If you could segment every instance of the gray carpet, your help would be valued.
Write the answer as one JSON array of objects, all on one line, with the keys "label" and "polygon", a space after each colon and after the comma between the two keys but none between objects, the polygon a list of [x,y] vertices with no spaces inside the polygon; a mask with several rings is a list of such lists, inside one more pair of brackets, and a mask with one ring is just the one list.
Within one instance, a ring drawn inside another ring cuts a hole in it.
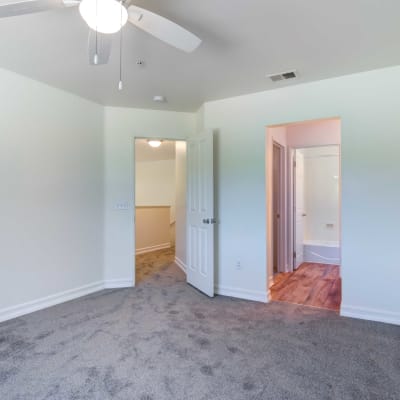
[{"label": "gray carpet", "polygon": [[0,400],[45,399],[125,399],[129,400],[184,399],[225,399],[229,400],[250,399],[318,399],[400,399],[400,327],[337,317],[333,312],[279,303],[262,304],[222,297],[211,300],[184,283],[184,276],[175,265],[159,265],[155,275],[146,277],[135,289],[108,290],[0,324]]}]

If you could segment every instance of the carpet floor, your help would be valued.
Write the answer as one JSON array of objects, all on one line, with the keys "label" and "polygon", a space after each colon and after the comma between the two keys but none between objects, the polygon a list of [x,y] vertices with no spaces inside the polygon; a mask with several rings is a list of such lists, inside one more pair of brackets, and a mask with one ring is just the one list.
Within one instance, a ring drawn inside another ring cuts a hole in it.
[{"label": "carpet floor", "polygon": [[400,327],[340,317],[334,312],[280,303],[262,304],[219,296],[211,300],[185,283],[184,274],[172,262],[158,262],[152,274],[143,274],[136,288],[104,291],[0,324],[0,400],[82,399],[161,400],[165,399],[184,400],[295,399],[314,400],[335,399],[346,400],[363,399],[400,400]]}]

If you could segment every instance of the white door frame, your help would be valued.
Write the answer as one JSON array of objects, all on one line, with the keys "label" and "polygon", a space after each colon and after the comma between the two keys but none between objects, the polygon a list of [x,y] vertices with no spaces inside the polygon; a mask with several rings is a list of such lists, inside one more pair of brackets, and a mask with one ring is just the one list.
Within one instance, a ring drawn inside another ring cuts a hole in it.
[{"label": "white door frame", "polygon": [[[134,136],[133,139],[132,160],[133,160],[131,167],[132,175],[132,183],[131,192],[133,196],[133,216],[131,238],[131,260],[132,286],[134,287],[136,283],[136,237],[135,233],[136,229],[136,192],[136,171],[135,169],[136,165],[135,152],[135,148],[136,140],[142,140],[140,139],[149,140],[172,141],[176,142],[181,141],[187,143],[188,138],[170,137],[158,137],[138,136]],[[187,166],[187,160],[186,163]]]},{"label": "white door frame", "polygon": [[[278,251],[277,257],[278,263],[278,272],[286,272],[286,261],[285,230],[286,213],[285,206],[286,202],[285,200],[286,196],[285,177],[286,172],[285,163],[285,159],[286,147],[276,141],[272,137],[272,144],[273,148],[272,155],[272,164],[274,160],[274,147],[279,148],[280,156],[280,180],[279,187],[280,185],[279,202],[279,214],[280,214],[278,226],[278,233],[279,243],[277,247]],[[272,250],[274,254],[274,234],[272,234]],[[276,216],[272,215],[272,223],[274,223],[274,217]],[[273,176],[272,186],[274,183],[274,174]],[[272,209],[273,207],[273,195],[272,197]]]},{"label": "white door frame", "polygon": [[341,202],[341,153],[341,144],[316,144],[318,145],[305,146],[288,147],[288,168],[287,172],[288,186],[288,206],[287,210],[288,232],[288,264],[290,268],[290,272],[294,272],[295,264],[294,258],[295,240],[294,236],[295,232],[294,226],[295,224],[295,214],[294,207],[295,209],[294,190],[294,170],[293,166],[294,160],[295,150],[302,149],[333,146],[338,147],[339,151],[339,222],[338,220],[339,228],[339,245],[341,251],[341,221],[342,217]]},{"label": "white door frame", "polygon": [[[297,196],[297,188],[299,184],[297,181],[297,175],[299,171],[298,158],[297,150],[305,148],[305,147],[298,148],[290,147],[288,152],[292,155],[289,159],[290,165],[288,172],[290,176],[291,185],[288,189],[288,205],[289,203],[288,214],[289,232],[291,231],[288,241],[288,247],[292,244],[290,252],[288,251],[289,268],[291,272],[295,270],[303,263],[304,257],[304,248],[302,251],[300,264],[298,264],[299,257],[296,240],[297,238],[298,219],[297,210],[298,201]],[[302,164],[303,182],[301,182],[303,194],[303,209],[301,217],[303,234],[303,242],[304,240],[304,222],[305,212],[304,208],[305,204],[304,179],[304,156],[302,155]]]},{"label": "white door frame", "polygon": [[[267,255],[267,273],[268,277],[267,288],[268,294],[273,282],[273,213],[273,145],[274,141],[272,135],[269,131],[269,128],[274,128],[272,127],[267,127],[266,138],[266,148],[265,152],[266,156],[265,160],[266,174],[266,189],[267,211],[266,215],[267,241],[266,245]],[[283,200],[283,205],[281,215],[281,222],[283,243],[280,247],[283,253],[281,257],[284,272],[287,272],[287,219],[287,206],[286,202],[287,194],[287,184],[285,180],[287,165],[286,146],[281,145],[283,148],[284,156],[281,162],[283,163],[282,170],[282,174],[283,182],[281,182],[281,197]]]}]

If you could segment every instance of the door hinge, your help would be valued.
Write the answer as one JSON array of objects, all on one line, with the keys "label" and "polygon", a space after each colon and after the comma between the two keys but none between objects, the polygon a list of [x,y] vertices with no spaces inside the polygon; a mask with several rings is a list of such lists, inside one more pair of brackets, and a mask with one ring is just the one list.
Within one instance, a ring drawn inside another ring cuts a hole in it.
[{"label": "door hinge", "polygon": [[293,258],[296,258],[297,256],[296,252],[293,252]]},{"label": "door hinge", "polygon": [[293,163],[293,167],[296,168],[296,161],[294,159]]}]

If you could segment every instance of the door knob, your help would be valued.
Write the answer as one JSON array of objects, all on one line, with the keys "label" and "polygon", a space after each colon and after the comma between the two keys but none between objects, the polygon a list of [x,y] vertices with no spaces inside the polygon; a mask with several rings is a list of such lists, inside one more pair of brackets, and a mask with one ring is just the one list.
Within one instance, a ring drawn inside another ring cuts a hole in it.
[{"label": "door knob", "polygon": [[206,218],[208,219],[203,219],[202,223],[203,222],[205,224],[209,224],[210,223],[210,219]]}]

